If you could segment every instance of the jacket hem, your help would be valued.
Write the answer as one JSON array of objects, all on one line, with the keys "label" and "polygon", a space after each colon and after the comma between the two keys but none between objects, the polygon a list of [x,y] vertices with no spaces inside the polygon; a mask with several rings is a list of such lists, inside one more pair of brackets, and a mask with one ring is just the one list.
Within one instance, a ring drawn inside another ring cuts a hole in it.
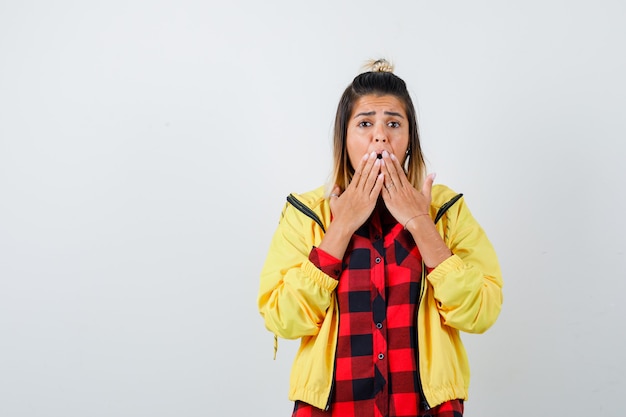
[{"label": "jacket hem", "polygon": [[314,407],[324,410],[328,404],[329,396],[329,392],[325,392],[313,391],[308,389],[302,388],[297,388],[290,391],[289,400],[294,401],[301,401],[306,403]]}]

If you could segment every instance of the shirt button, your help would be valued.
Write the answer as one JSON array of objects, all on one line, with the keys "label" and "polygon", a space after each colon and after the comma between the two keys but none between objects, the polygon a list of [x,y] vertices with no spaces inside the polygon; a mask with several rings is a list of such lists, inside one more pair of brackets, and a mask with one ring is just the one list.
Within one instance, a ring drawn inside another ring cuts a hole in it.
[{"label": "shirt button", "polygon": [[380,353],[378,356],[379,361],[380,360],[383,360],[385,356],[383,355],[385,354]]},{"label": "shirt button", "polygon": [[376,257],[378,258],[375,258],[375,261],[377,264],[381,262],[381,258],[380,257]]},{"label": "shirt button", "polygon": [[383,324],[379,322],[380,323],[376,323],[376,327],[379,329],[381,329],[383,326]]}]

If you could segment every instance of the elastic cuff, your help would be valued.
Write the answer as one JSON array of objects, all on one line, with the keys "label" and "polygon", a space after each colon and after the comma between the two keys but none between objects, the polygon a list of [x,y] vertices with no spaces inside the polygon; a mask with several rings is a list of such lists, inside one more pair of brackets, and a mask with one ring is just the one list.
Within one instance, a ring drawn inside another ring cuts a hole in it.
[{"label": "elastic cuff", "polygon": [[335,290],[338,284],[338,280],[335,279],[321,271],[321,270],[309,260],[305,260],[302,265],[302,268],[304,275],[309,277],[324,289],[330,292]]},{"label": "elastic cuff", "polygon": [[454,254],[448,258],[428,273],[427,277],[430,282],[434,283],[443,279],[448,273],[464,268],[464,263],[462,259],[458,256]]}]

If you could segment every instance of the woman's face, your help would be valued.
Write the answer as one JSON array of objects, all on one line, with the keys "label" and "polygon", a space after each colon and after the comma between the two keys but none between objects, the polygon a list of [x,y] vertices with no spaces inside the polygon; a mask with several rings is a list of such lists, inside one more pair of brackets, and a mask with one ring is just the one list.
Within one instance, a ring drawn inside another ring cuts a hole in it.
[{"label": "woman's face", "polygon": [[346,144],[349,159],[353,168],[358,167],[361,159],[366,153],[374,152],[378,154],[385,150],[391,154],[395,154],[398,159],[403,162],[409,143],[409,125],[404,107],[401,101],[394,96],[388,95],[379,96],[373,95],[367,95],[357,99],[348,123]]}]

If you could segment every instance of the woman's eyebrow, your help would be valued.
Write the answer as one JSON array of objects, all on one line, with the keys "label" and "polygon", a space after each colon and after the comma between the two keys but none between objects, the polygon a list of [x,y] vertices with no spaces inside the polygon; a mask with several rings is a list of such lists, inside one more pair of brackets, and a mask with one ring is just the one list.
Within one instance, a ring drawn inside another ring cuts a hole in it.
[{"label": "woman's eyebrow", "polygon": [[371,116],[376,114],[376,112],[374,111],[371,111],[367,112],[362,112],[354,116],[354,118],[356,118],[362,116]]},{"label": "woman's eyebrow", "polygon": [[[362,112],[354,116],[354,118],[356,118],[362,116],[372,116],[376,114],[376,111],[370,111],[368,112]],[[405,117],[401,114],[397,112],[395,112],[385,111],[384,114],[401,118],[405,119],[403,118]]]},{"label": "woman's eyebrow", "polygon": [[404,118],[405,117],[401,114],[397,112],[395,112],[385,111],[384,114],[387,115],[395,116],[400,118]]}]

